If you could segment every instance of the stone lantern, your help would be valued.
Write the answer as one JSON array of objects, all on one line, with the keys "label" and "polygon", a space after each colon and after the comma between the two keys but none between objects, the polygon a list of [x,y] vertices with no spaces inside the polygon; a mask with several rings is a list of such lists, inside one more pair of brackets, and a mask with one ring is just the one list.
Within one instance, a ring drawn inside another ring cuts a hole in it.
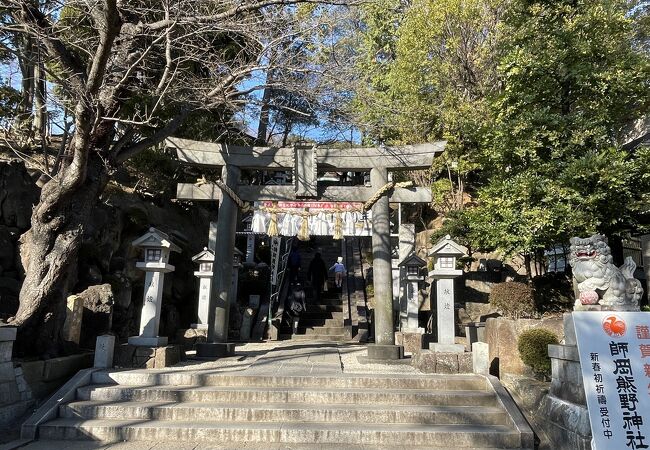
[{"label": "stone lantern", "polygon": [[466,255],[466,249],[451,239],[451,235],[447,235],[438,242],[428,254],[434,258],[434,269],[429,274],[436,282],[436,294],[438,343],[430,343],[430,349],[437,352],[452,352],[459,353],[464,351],[464,345],[455,343],[454,284],[454,278],[462,275],[463,271],[456,269],[457,258]]},{"label": "stone lantern", "polygon": [[418,332],[419,298],[419,283],[425,279],[421,274],[421,269],[426,266],[426,262],[413,252],[399,263],[402,275],[402,281],[406,291],[406,315],[405,319],[402,323],[402,331],[407,332]]},{"label": "stone lantern", "polygon": [[213,268],[214,256],[213,252],[204,247],[203,251],[192,257],[192,261],[198,264],[198,270],[193,273],[199,280],[198,318],[196,323],[190,325],[195,329],[208,329],[208,321],[210,294],[213,274]]},{"label": "stone lantern", "polygon": [[180,252],[180,248],[171,242],[168,235],[152,227],[146,234],[132,242],[132,246],[144,248],[144,260],[136,263],[136,267],[146,272],[144,293],[139,336],[129,337],[128,343],[132,345],[154,347],[167,346],[167,337],[158,337],[164,278],[164,274],[173,271],[175,267],[168,263],[171,251]]}]

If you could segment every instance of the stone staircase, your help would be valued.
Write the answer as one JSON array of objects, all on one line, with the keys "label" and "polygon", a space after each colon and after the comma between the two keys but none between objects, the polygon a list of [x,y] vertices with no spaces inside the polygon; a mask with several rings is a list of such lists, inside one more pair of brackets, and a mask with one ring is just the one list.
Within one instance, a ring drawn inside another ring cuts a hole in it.
[{"label": "stone staircase", "polygon": [[392,375],[284,376],[236,375],[186,371],[168,372],[136,371],[110,372],[100,371],[92,374],[92,384],[76,389],[76,401],[60,406],[57,418],[38,426],[39,438],[44,440],[149,441],[204,442],[232,444],[232,448],[269,448],[270,443],[313,448],[329,445],[335,448],[363,445],[363,448],[414,447],[445,449],[472,448],[479,449],[533,449],[533,434],[527,426],[504,400],[489,378],[477,375],[441,376]]},{"label": "stone staircase", "polygon": [[368,341],[369,337],[369,322],[365,288],[366,284],[362,259],[362,248],[370,243],[370,238],[346,237],[344,243],[345,251],[346,267],[348,271],[347,278],[346,293],[349,297],[350,307],[350,316],[353,331],[352,333],[354,341],[364,343]]},{"label": "stone staircase", "polygon": [[[344,325],[347,317],[347,304],[344,304],[341,294],[341,290],[336,288],[332,276],[328,283],[328,291],[323,293],[318,304],[314,303],[311,287],[305,287],[307,310],[300,317],[297,333],[292,333],[290,325],[285,322],[280,331],[280,337],[297,341],[313,341],[342,342],[351,340],[351,328]],[[323,259],[328,267],[332,265],[341,254],[341,244],[329,238],[315,238],[315,244]],[[305,285],[309,264],[317,250],[301,248],[301,282]]]},{"label": "stone staircase", "polygon": [[320,341],[341,342],[351,339],[350,329],[344,325],[346,313],[342,302],[339,290],[334,287],[330,287],[328,292],[324,293],[319,304],[312,304],[310,298],[307,299],[307,309],[305,313],[301,314],[299,322],[298,332],[290,337],[292,340],[301,341],[307,340],[312,341]]}]

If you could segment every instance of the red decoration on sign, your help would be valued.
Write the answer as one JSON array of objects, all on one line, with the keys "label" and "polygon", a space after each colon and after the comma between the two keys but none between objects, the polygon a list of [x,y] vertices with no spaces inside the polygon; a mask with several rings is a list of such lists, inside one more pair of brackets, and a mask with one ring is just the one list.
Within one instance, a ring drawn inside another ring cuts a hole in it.
[{"label": "red decoration on sign", "polygon": [[612,337],[621,337],[625,334],[626,330],[626,325],[624,321],[615,315],[611,315],[606,317],[603,321],[602,326],[606,334]]}]

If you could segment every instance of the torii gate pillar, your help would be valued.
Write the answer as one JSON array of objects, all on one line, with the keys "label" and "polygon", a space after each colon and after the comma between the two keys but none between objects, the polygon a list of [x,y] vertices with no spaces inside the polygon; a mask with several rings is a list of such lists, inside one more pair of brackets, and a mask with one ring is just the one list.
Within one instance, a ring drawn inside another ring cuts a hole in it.
[{"label": "torii gate pillar", "polygon": [[[204,358],[213,358],[226,356],[234,354],[234,343],[228,343],[229,308],[231,300],[228,295],[231,290],[236,227],[238,214],[238,207],[228,195],[224,195],[221,200],[218,211],[215,253],[215,259],[213,265],[213,287],[210,294],[210,302],[208,320],[208,329],[207,342],[197,344],[197,357]],[[222,167],[222,181],[229,187],[236,189],[240,174],[240,169],[236,166],[228,164]]]},{"label": "torii gate pillar", "polygon": [[[401,359],[403,355],[403,346],[395,345],[393,318],[392,276],[389,211],[389,198],[385,194],[372,206],[372,223],[373,281],[375,296],[375,345],[368,345],[368,359]],[[372,189],[378,189],[388,182],[388,168],[372,168],[370,174]]]}]

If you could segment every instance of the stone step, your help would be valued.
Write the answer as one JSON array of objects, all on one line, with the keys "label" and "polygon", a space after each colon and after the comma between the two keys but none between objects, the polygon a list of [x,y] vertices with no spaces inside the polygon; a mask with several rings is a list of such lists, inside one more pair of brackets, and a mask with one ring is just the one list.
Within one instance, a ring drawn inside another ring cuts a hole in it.
[{"label": "stone step", "polygon": [[306,319],[309,320],[313,319],[320,320],[332,319],[343,320],[347,317],[347,314],[342,311],[311,311],[307,310],[307,311],[300,314],[300,320]]},{"label": "stone step", "polygon": [[92,381],[96,384],[104,384],[108,387],[150,387],[155,384],[162,389],[165,385],[176,388],[182,385],[202,387],[211,386],[252,388],[299,389],[317,388],[342,389],[378,389],[384,391],[388,389],[424,391],[491,391],[486,378],[479,375],[407,375],[373,374],[373,376],[362,376],[351,374],[340,374],[336,376],[277,376],[204,373],[193,373],[175,372],[176,377],[164,371],[138,370],[115,370],[94,372]]},{"label": "stone step", "polygon": [[306,312],[322,313],[325,312],[343,312],[343,307],[341,303],[337,305],[312,304],[307,304]]},{"label": "stone step", "polygon": [[[312,444],[306,443],[298,444],[284,443],[275,443],[271,446],[266,443],[246,443],[242,442],[232,443],[220,443],[210,442],[207,448],[203,442],[191,441],[183,441],[182,448],[201,450],[207,449],[212,450],[342,450],[341,444]],[[29,444],[24,450],[48,450],[57,448],[73,450],[106,449],[104,445],[99,442],[93,444],[77,440],[73,441],[69,440],[44,441],[40,440],[36,443]],[[119,443],[114,449],[124,450],[163,449],[179,449],[178,441],[125,441]],[[346,444],[343,450],[370,450],[374,447],[358,444]],[[380,450],[404,450],[403,446],[387,446],[383,445]],[[428,446],[409,446],[409,450],[428,450],[432,448]],[[495,448],[477,447],[463,449],[466,450],[500,450]],[[457,447],[435,447],[436,450],[457,450]]]},{"label": "stone step", "polygon": [[502,409],[495,407],[454,406],[425,406],[391,405],[384,408],[378,408],[374,405],[325,405],[278,403],[269,403],[260,405],[190,402],[171,404],[164,402],[118,402],[110,404],[94,401],[81,401],[61,406],[59,416],[63,418],[96,419],[129,419],[190,421],[199,419],[203,421],[236,422],[325,422],[348,423],[372,423],[439,424],[507,425],[507,415]]},{"label": "stone step", "polygon": [[299,325],[307,327],[323,326],[326,327],[344,327],[344,319],[332,319],[310,318],[306,318],[301,315],[299,322]]},{"label": "stone step", "polygon": [[497,406],[495,393],[487,391],[436,391],[409,389],[403,390],[371,389],[320,389],[316,390],[300,388],[238,387],[204,386],[152,386],[148,387],[102,386],[95,385],[78,388],[77,393],[78,400],[106,401],[185,402],[213,402],[252,403],[256,404],[273,403],[339,404],[372,405],[384,404],[401,405],[458,406]]},{"label": "stone step", "polygon": [[314,334],[312,335],[296,334],[291,335],[291,340],[317,342],[321,341],[332,342],[345,342],[350,339],[345,335],[318,335]]},{"label": "stone step", "polygon": [[39,436],[43,439],[77,439],[113,442],[142,440],[147,441],[163,441],[167,440],[209,442],[254,442],[310,443],[384,445],[426,445],[432,448],[439,446],[461,448],[483,447],[520,448],[520,435],[508,426],[450,425],[376,424],[368,424],[361,427],[357,424],[281,422],[272,423],[236,422],[223,423],[202,421],[112,420],[88,420],[63,418],[51,421],[41,426]]},{"label": "stone step", "polygon": [[337,295],[336,297],[328,298],[322,298],[316,303],[317,302],[312,302],[312,304],[327,305],[341,305],[343,304],[343,300]]},{"label": "stone step", "polygon": [[298,334],[301,335],[345,335],[345,327],[330,327],[326,326],[316,327],[305,327],[299,326],[298,330]]}]

